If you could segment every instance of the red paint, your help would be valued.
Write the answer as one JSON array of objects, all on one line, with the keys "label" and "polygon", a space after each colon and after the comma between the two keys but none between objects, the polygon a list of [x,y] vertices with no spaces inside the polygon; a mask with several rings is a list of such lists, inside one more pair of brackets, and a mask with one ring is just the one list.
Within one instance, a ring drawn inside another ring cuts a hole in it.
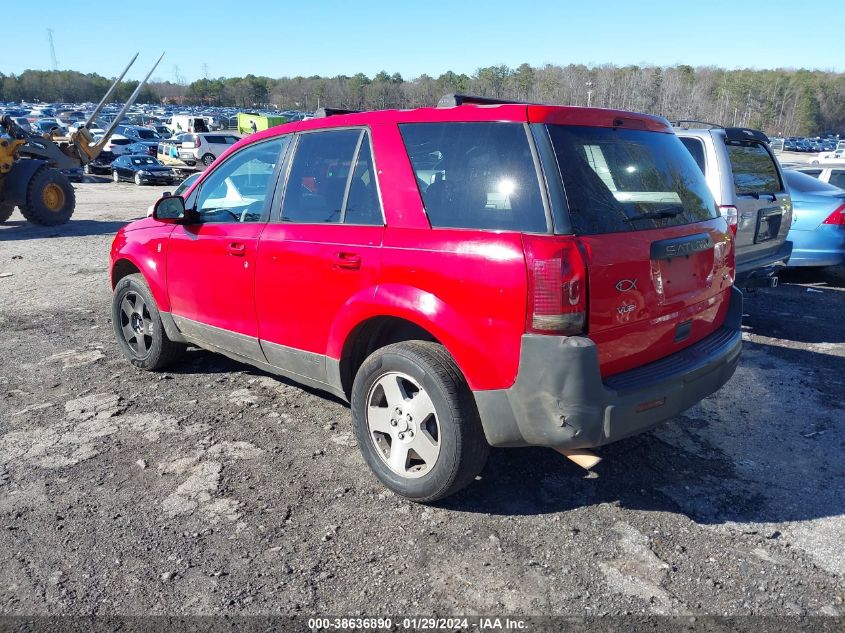
[{"label": "red paint", "polygon": [[[283,125],[245,138],[221,156],[209,172],[224,164],[228,155],[251,143],[297,131],[363,125],[370,130],[386,227],[372,227],[331,224],[211,224],[189,227],[146,219],[129,225],[119,232],[112,247],[112,262],[127,258],[144,273],[161,310],[275,343],[339,359],[358,326],[369,319],[388,315],[405,319],[427,330],[451,352],[474,390],[505,388],[514,383],[519,365],[520,339],[528,328],[530,275],[526,263],[526,243],[534,257],[564,253],[580,276],[576,309],[587,311],[586,334],[597,343],[603,376],[611,375],[655,360],[704,338],[723,323],[734,269],[732,238],[724,218],[668,229],[593,236],[524,236],[519,233],[430,228],[413,173],[397,124],[436,121],[507,121],[626,127],[663,133],[671,131],[661,118],[609,110],[542,106],[504,105],[488,107],[468,106],[350,114]],[[649,246],[653,241],[696,234],[709,233],[717,249],[659,262],[650,261]],[[692,320],[690,337],[674,342],[677,323]]]}]

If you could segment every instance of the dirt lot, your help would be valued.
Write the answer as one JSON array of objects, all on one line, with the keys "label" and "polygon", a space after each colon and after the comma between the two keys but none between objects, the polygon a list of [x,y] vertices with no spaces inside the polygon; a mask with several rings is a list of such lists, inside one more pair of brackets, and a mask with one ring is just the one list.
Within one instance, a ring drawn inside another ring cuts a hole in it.
[{"label": "dirt lot", "polygon": [[78,213],[70,224],[53,229],[30,227],[17,214],[0,229],[0,610],[4,614],[207,614],[296,613],[349,615],[458,613],[537,614],[845,614],[845,459],[845,326],[845,270],[789,274],[778,288],[747,297],[744,359],[735,377],[724,389],[660,430],[602,449],[603,462],[589,475],[549,449],[495,450],[482,477],[471,488],[435,508],[408,503],[385,491],[369,473],[353,441],[349,410],[343,403],[215,355],[193,350],[187,362],[165,374],[139,373],[123,360],[113,340],[109,315],[108,248],[118,226],[143,213],[161,190],[105,183],[77,185]]}]

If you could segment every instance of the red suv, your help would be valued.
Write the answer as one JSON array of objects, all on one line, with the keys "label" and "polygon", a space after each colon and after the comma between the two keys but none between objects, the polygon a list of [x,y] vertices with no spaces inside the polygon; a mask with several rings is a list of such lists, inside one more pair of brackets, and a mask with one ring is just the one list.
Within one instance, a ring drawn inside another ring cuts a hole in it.
[{"label": "red suv", "polygon": [[721,387],[733,374],[741,352],[741,293],[733,287],[734,255],[732,237],[695,162],[664,119],[622,111],[507,103],[449,94],[435,108],[359,113],[324,111],[314,119],[279,126],[244,139],[222,155],[184,196],[161,198],[152,217],[129,224],[117,234],[112,247],[113,321],[117,340],[131,364],[152,371],[174,360],[190,343],[348,399],[358,443],[369,466],[384,484],[405,497],[426,502],[447,496],[472,481],[485,464],[489,446],[548,446],[567,453],[616,441],[671,418]]}]

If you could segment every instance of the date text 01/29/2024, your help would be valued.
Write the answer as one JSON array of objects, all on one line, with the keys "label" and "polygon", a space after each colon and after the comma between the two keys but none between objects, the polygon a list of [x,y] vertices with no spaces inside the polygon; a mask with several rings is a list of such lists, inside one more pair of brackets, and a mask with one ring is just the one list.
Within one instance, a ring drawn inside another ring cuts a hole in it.
[{"label": "date text 01/29/2024", "polygon": [[[519,619],[492,617],[449,617],[445,618],[427,617],[405,617],[395,623],[401,626],[400,630],[447,630],[451,631],[460,630],[524,630],[527,624],[524,620]],[[348,617],[344,618],[310,618],[307,623],[310,630],[340,630],[363,629],[367,630],[392,629],[394,625],[393,618],[384,618]]]}]

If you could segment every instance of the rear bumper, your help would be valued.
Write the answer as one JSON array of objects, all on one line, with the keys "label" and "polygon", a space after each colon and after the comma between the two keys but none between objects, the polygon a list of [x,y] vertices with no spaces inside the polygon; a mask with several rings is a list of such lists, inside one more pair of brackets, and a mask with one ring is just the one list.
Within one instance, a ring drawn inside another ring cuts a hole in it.
[{"label": "rear bumper", "polygon": [[698,343],[658,361],[602,380],[595,343],[585,337],[523,336],[519,369],[515,384],[507,389],[474,392],[487,440],[493,446],[545,446],[557,448],[588,448],[607,444],[644,431],[677,415],[716,391],[731,378],[739,361],[742,344],[741,333],[742,293],[734,287],[732,291],[730,308],[723,327]]},{"label": "rear bumper", "polygon": [[793,248],[793,242],[786,240],[777,251],[755,259],[744,261],[737,261],[737,267],[735,279],[735,285],[740,288],[764,285],[768,285],[768,278],[778,273],[789,262]]},{"label": "rear bumper", "polygon": [[792,255],[789,261],[789,267],[806,266],[833,266],[845,263],[845,227],[834,225],[822,225],[813,230],[799,231],[790,231],[790,237],[794,245]]}]

